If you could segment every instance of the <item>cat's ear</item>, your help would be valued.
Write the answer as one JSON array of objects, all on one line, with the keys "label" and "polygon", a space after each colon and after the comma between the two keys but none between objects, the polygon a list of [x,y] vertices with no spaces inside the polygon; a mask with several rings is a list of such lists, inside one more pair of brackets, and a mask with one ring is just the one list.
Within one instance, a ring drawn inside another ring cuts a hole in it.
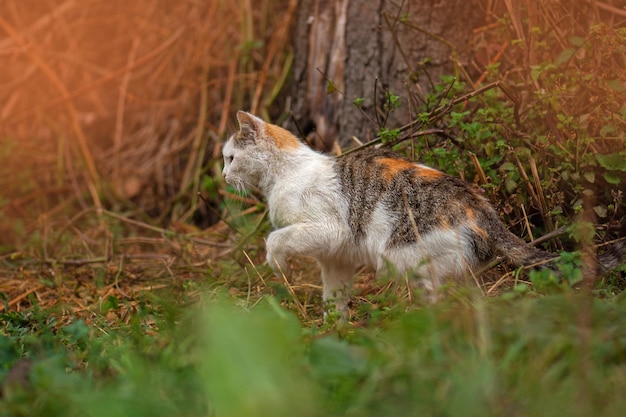
[{"label": "cat's ear", "polygon": [[256,142],[258,138],[262,137],[263,131],[263,127],[265,123],[263,120],[249,113],[241,110],[237,112],[237,120],[238,120],[241,133],[240,138],[241,139],[247,142]]}]

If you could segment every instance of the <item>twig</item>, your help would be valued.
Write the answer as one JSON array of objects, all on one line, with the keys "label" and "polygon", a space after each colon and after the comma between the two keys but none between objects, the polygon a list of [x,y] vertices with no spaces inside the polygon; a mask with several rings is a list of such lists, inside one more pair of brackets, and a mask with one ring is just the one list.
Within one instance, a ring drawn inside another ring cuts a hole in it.
[{"label": "twig", "polygon": [[594,1],[593,4],[594,4],[599,8],[617,15],[619,15],[623,17],[626,17],[626,10],[620,9],[609,4],[599,1]]},{"label": "twig", "polygon": [[[441,134],[445,132],[441,129],[427,129],[405,135],[401,138],[387,144],[391,146],[413,138],[430,135],[431,134]],[[377,137],[371,141],[356,147],[348,150],[337,156],[337,158],[340,158],[351,153],[370,147],[382,142],[382,137]]]},{"label": "twig", "polygon": [[224,218],[223,217],[220,212],[219,212],[212,207],[200,192],[197,192],[198,196],[202,201],[205,205],[205,207],[215,215],[217,215],[219,219],[223,221],[227,226],[234,230],[236,230],[237,229]]},{"label": "twig", "polygon": [[550,215],[542,186],[540,181],[540,177],[538,171],[534,158],[529,157],[529,163],[531,171],[539,199],[541,213],[546,223],[547,228],[551,231],[554,230],[554,225],[552,219]]},{"label": "twig", "polygon": [[532,228],[531,230],[530,224],[525,208],[524,204],[521,204],[521,207],[524,218],[524,222],[526,227],[526,229],[531,241],[534,241],[534,238],[532,232]]},{"label": "twig", "polygon": [[259,204],[259,200],[252,198],[246,197],[239,194],[235,194],[221,189],[218,189],[218,194],[231,200],[238,201],[248,204],[253,205]]},{"label": "twig", "polygon": [[[374,129],[379,129],[380,124],[376,122],[365,112],[361,106],[355,106],[361,113]],[[376,97],[377,93],[376,92],[378,78],[375,78],[374,93],[374,103],[375,115],[378,120],[378,115],[376,114],[376,110],[377,102]],[[317,68],[316,69],[323,77],[327,82],[332,83],[332,81],[321,69]],[[335,87],[337,92],[345,98],[344,92],[339,89]]]},{"label": "twig", "polygon": [[44,288],[45,288],[45,285],[40,284],[35,287],[30,289],[18,296],[9,301],[8,304],[5,303],[0,304],[0,312],[5,310],[6,306],[8,305],[8,307],[12,307],[16,305],[31,294]]},{"label": "twig", "polygon": [[[208,88],[202,86],[200,93],[200,102],[196,126],[191,147],[191,152],[187,160],[180,182],[180,187],[176,199],[181,195],[185,193],[190,186],[197,192],[199,189],[199,184],[201,168],[204,156],[206,152],[207,141],[204,134],[208,108],[209,95]],[[202,81],[204,84],[209,77],[211,66],[210,59],[207,55],[203,63]],[[192,192],[190,206],[194,208],[197,204],[196,194]]]},{"label": "twig", "polygon": [[377,76],[374,80],[374,113],[376,118],[377,124],[377,128],[380,130],[383,126],[382,121],[381,123],[379,112],[378,114],[377,95],[377,91],[378,79]]},{"label": "twig", "polygon": [[127,298],[131,298],[130,296],[120,289],[119,284],[119,278],[121,275],[123,271],[124,265],[124,255],[122,255],[119,262],[118,267],[114,280],[114,284],[120,294]]},{"label": "twig", "polygon": [[[453,44],[442,37],[428,31],[412,23],[408,20],[401,20],[402,24],[419,32],[447,46],[450,52],[450,59],[458,73],[459,71],[467,81],[474,86],[473,82],[469,75],[457,58],[458,53],[456,48]],[[429,80],[432,86],[434,85],[433,81],[430,76],[426,71],[425,73]]]},{"label": "twig", "polygon": [[273,63],[275,58],[284,48],[284,44],[289,35],[289,31],[291,27],[291,23],[296,14],[297,0],[289,0],[284,21],[277,24],[272,36],[269,42],[264,61],[258,77],[250,108],[252,113],[257,114],[262,92],[267,80],[267,76],[269,72],[271,64]]},{"label": "twig", "polygon": [[41,263],[52,264],[70,265],[74,266],[78,266],[97,263],[106,263],[109,259],[103,256],[103,257],[90,258],[78,259],[58,259],[46,258],[40,261]]},{"label": "twig", "polygon": [[482,183],[484,184],[488,184],[488,180],[486,175],[477,157],[473,152],[469,152],[470,157],[476,169]]},{"label": "twig", "polygon": [[[488,65],[491,66],[498,62],[501,58],[506,50],[509,44],[508,41],[505,40],[496,54],[490,61]],[[485,79],[489,72],[486,68],[475,83],[476,85],[480,85]]]},{"label": "twig", "polygon": [[[220,137],[225,133],[229,114],[235,80],[235,74],[236,72],[238,59],[233,59],[229,65],[225,91],[224,98],[220,120],[217,132]],[[239,52],[239,48],[235,52],[238,57]]]},{"label": "twig", "polygon": [[253,268],[259,278],[265,287],[267,287],[267,285],[264,279],[260,273],[259,272],[256,266],[253,262],[248,254],[244,249],[242,252],[250,264]]}]

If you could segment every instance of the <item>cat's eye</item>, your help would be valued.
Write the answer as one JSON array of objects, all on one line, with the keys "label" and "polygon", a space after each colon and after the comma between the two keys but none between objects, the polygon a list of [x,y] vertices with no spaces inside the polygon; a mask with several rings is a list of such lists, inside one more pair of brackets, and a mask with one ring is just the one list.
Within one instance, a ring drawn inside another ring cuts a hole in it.
[{"label": "cat's eye", "polygon": [[232,156],[224,156],[225,163],[229,164],[233,161],[234,157]]}]

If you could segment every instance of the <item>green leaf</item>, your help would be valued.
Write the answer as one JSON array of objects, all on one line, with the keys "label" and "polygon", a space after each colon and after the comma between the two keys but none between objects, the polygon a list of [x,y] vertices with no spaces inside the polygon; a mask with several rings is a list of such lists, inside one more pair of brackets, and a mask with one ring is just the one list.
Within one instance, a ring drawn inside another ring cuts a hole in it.
[{"label": "green leaf", "polygon": [[108,312],[110,310],[117,310],[119,307],[119,301],[115,296],[111,295],[109,295],[102,303],[100,307],[101,312],[104,313]]},{"label": "green leaf", "polygon": [[595,233],[595,229],[594,225],[590,222],[586,221],[580,221],[573,224],[569,227],[569,232],[571,237],[577,242],[590,242],[593,240]]},{"label": "green leaf", "polygon": [[558,66],[563,64],[569,61],[575,53],[575,49],[573,48],[567,48],[561,52],[555,61],[555,64]]},{"label": "green leaf", "polygon": [[360,375],[364,373],[366,369],[366,363],[365,358],[360,355],[358,351],[349,345],[346,341],[337,339],[332,337],[323,337],[313,342],[310,349],[310,359],[315,374],[324,379],[346,377],[344,376]]},{"label": "green leaf", "polygon": [[499,169],[503,171],[514,171],[517,169],[515,165],[512,163],[507,161],[502,164]]},{"label": "green leaf", "polygon": [[337,91],[338,90],[336,84],[331,80],[327,80],[326,90],[326,94],[329,95]]},{"label": "green leaf", "polygon": [[378,133],[378,135],[381,139],[382,143],[387,143],[395,141],[398,137],[400,133],[400,129],[396,129],[382,128]]},{"label": "green leaf", "polygon": [[607,183],[612,184],[619,184],[621,181],[621,176],[616,174],[607,172],[607,173],[604,174],[604,178]]},{"label": "green leaf", "polygon": [[510,178],[507,178],[505,181],[505,187],[508,193],[510,194],[514,192],[518,185],[516,181]]},{"label": "green leaf", "polygon": [[209,198],[213,199],[217,199],[218,197],[218,186],[215,181],[215,179],[211,176],[207,175],[203,177],[202,188],[209,196]]},{"label": "green leaf", "polygon": [[569,38],[569,42],[573,45],[578,47],[582,46],[585,42],[585,38],[577,36],[573,36]]},{"label": "green leaf", "polygon": [[620,154],[615,153],[613,154],[597,154],[596,158],[599,164],[603,167],[609,170],[617,170],[621,171],[626,172],[626,158]]},{"label": "green leaf", "polygon": [[606,85],[611,89],[619,93],[626,92],[626,87],[624,84],[623,80],[619,79],[613,79],[615,80],[611,80],[607,81]]}]

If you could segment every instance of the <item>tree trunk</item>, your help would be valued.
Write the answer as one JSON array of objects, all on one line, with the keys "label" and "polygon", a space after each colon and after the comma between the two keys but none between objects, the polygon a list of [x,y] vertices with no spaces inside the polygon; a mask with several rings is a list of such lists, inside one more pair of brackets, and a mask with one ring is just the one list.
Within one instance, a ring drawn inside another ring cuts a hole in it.
[{"label": "tree trunk", "polygon": [[[336,141],[342,148],[354,145],[352,137],[367,141],[376,135],[385,118],[384,104],[391,92],[399,97],[399,108],[390,114],[386,122],[386,127],[392,128],[408,121],[415,115],[415,108],[433,88],[443,74],[462,74],[468,60],[466,44],[474,28],[480,26],[485,19],[481,0],[408,0],[404,1],[376,0],[304,0],[300,2],[294,36],[295,59],[292,98],[292,110],[297,126],[310,142],[319,149],[329,150]],[[360,109],[354,104],[354,100],[360,101]]]}]

